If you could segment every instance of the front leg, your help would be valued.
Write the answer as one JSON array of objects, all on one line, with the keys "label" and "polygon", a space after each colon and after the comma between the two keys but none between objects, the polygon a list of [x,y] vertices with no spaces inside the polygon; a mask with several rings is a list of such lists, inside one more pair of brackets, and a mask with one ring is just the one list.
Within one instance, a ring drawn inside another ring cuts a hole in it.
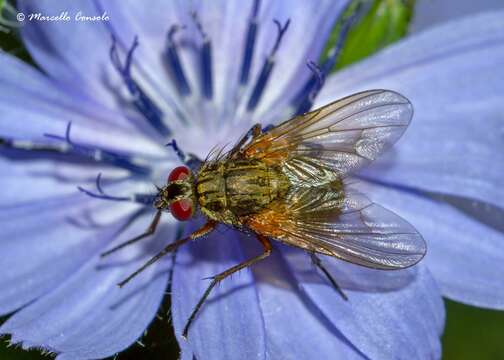
[{"label": "front leg", "polygon": [[343,299],[343,300],[348,301],[348,298],[341,288],[337,283],[328,270],[323,266],[322,262],[318,256],[313,252],[310,252],[311,259],[314,265],[322,271],[329,281],[334,289],[340,294]]},{"label": "front leg", "polygon": [[123,248],[139,241],[149,236],[154,234],[156,230],[160,220],[162,214],[162,210],[158,210],[148,228],[141,234],[127,241],[122,243],[107,251],[103,252],[100,256],[105,257]]},{"label": "front leg", "polygon": [[125,279],[118,284],[119,287],[122,287],[132,279],[148,267],[160,259],[167,254],[175,250],[182,245],[191,240],[199,238],[208,234],[214,230],[218,223],[212,220],[208,220],[206,224],[199,229],[195,231],[187,237],[180,239],[168,245],[161,251],[153,257],[137,270]]}]

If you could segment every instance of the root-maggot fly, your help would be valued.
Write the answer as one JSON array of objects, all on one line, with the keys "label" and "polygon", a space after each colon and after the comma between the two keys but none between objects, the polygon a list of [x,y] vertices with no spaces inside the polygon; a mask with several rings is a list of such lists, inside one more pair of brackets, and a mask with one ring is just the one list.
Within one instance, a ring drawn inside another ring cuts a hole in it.
[{"label": "root-maggot fly", "polygon": [[340,293],[345,297],[315,254],[323,254],[364,266],[383,270],[405,268],[420,262],[426,251],[425,241],[413,227],[395,214],[373,203],[354,188],[348,177],[361,167],[367,164],[398,140],[408,126],[413,114],[412,105],[406,98],[392,91],[382,90],[371,90],[355,94],[289,120],[263,133],[258,123],[229,152],[213,154],[194,173],[186,166],[176,167],[169,176],[167,184],[160,188],[154,203],[157,213],[145,233],[108,251],[105,255],[154,233],[163,212],[168,211],[180,221],[189,220],[200,211],[207,219],[206,224],[186,238],[180,239],[170,244],[119,285],[124,285],[148,266],[186,242],[203,236],[214,230],[220,222],[244,231],[252,232],[263,246],[262,253],[215,276],[191,314],[183,331],[185,338],[193,320],[214,286],[228,276],[267,257],[272,252],[271,239],[306,250]]}]

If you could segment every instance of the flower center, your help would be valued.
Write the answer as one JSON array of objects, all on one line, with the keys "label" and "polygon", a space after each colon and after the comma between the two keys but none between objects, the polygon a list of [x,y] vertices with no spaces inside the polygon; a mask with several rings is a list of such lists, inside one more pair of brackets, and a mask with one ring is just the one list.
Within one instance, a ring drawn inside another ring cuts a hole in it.
[{"label": "flower center", "polygon": [[[224,106],[238,107],[243,88],[251,86],[250,94],[242,104],[248,114],[253,113],[262,99],[275,66],[279,50],[290,23],[290,19],[283,24],[274,19],[277,30],[274,43],[258,72],[254,80],[251,75],[258,34],[261,29],[259,15],[261,0],[254,0],[252,5],[244,40],[244,44],[237,80],[237,96]],[[169,125],[163,111],[165,104],[160,103],[162,97],[152,97],[152,89],[140,78],[135,78],[132,73],[135,52],[139,45],[137,36],[121,61],[119,54],[116,38],[112,35],[112,44],[109,52],[110,60],[123,82],[131,98],[131,103],[146,122],[165,142],[173,135],[175,124]],[[139,157],[110,151],[105,149],[74,143],[70,138],[71,125],[69,122],[65,136],[49,135],[45,136],[61,141],[61,146],[32,143],[0,138],[0,146],[16,150],[31,151],[54,152],[86,159],[125,169],[135,176],[150,177],[152,172],[149,166],[141,162]],[[175,99],[163,97],[175,116],[182,124],[188,124],[188,114],[203,117],[207,109],[193,109],[195,104],[191,99],[195,94],[198,87],[190,83],[184,64],[180,56],[180,42],[177,42],[176,34],[186,26],[172,25],[167,32],[163,59],[179,98]],[[291,114],[300,114],[309,110],[324,84],[324,79],[335,65],[348,32],[357,15],[357,11],[342,23],[338,39],[334,47],[330,49],[328,57],[320,65],[312,61],[306,63],[313,73],[290,102],[289,110]],[[215,96],[212,56],[212,40],[206,31],[197,13],[193,11],[191,18],[197,32],[196,47],[196,54],[199,91],[201,98],[207,102],[214,100]],[[93,193],[82,188],[80,190],[91,196],[109,200],[147,202],[152,196],[148,194],[138,194],[126,197],[106,195],[100,186],[101,174],[96,181],[97,192]],[[191,167],[198,163],[198,159],[185,155],[172,138],[171,145],[181,160]],[[193,140],[195,134],[189,134]],[[187,108],[180,107],[188,104]],[[237,109],[230,109],[230,113]]]},{"label": "flower center", "polygon": [[162,112],[150,98],[145,93],[142,89],[132,77],[131,74],[131,67],[133,56],[133,54],[139,43],[136,36],[133,43],[127,53],[124,65],[121,62],[118,56],[115,37],[112,37],[112,45],[110,51],[110,56],[112,63],[122,78],[127,88],[133,99],[133,103],[137,109],[152,126],[164,136],[169,136],[171,133],[170,129],[166,126],[162,120]]}]

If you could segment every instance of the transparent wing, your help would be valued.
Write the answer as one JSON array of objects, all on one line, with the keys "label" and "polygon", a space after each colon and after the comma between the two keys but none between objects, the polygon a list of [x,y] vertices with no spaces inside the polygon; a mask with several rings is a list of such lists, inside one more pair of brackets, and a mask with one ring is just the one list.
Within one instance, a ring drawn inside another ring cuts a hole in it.
[{"label": "transparent wing", "polygon": [[310,178],[320,183],[326,182],[331,173],[344,176],[375,158],[399,139],[409,124],[413,113],[412,105],[406,98],[396,92],[385,90],[368,90],[336,101],[316,110],[296,117],[281,124],[256,138],[241,151],[248,157],[260,158],[269,163],[280,163],[293,175],[300,178]]},{"label": "transparent wing", "polygon": [[383,269],[399,269],[412,266],[422,259],[426,252],[426,245],[420,234],[407,222],[392,212],[372,202],[363,195],[353,190],[341,187],[340,183],[314,188],[305,188],[295,192],[282,203],[278,202],[252,218],[248,226],[256,231],[288,244],[308,250],[336,257],[349,262],[372,268]]}]

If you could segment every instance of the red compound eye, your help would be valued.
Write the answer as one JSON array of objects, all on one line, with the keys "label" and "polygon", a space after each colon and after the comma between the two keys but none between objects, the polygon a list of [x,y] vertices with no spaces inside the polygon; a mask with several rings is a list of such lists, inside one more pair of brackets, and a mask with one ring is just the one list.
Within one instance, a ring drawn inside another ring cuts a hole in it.
[{"label": "red compound eye", "polygon": [[170,210],[172,215],[178,220],[181,221],[185,221],[191,218],[192,214],[193,205],[191,200],[189,199],[182,199],[180,200],[174,201],[170,206]]},{"label": "red compound eye", "polygon": [[187,167],[183,166],[179,166],[172,170],[168,177],[168,182],[170,182],[178,180],[182,180],[186,178],[190,175],[190,171]]}]

